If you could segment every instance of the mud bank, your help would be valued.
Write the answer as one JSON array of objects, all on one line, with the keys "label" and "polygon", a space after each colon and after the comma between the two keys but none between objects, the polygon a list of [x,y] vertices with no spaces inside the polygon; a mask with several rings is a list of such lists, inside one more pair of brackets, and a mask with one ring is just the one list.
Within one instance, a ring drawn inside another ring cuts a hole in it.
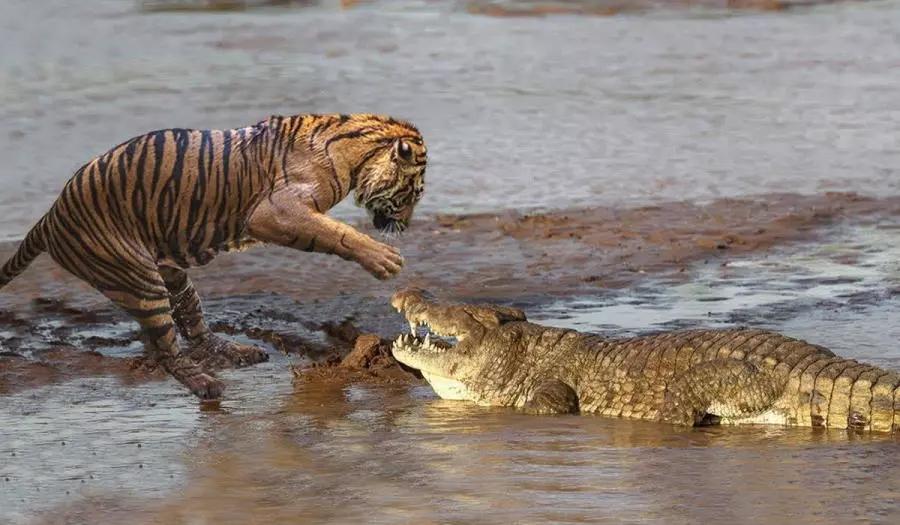
[{"label": "mud bank", "polygon": [[[354,265],[327,256],[303,254],[279,248],[262,248],[240,254],[224,254],[206,267],[192,271],[213,330],[267,345],[274,352],[302,358],[303,363],[334,363],[352,350],[362,332],[390,339],[404,328],[404,322],[387,304],[387,298],[396,288],[411,285],[429,288],[449,299],[508,301],[521,306],[537,305],[573,295],[590,296],[635,284],[652,276],[659,283],[683,283],[687,266],[699,260],[719,265],[742,255],[794,242],[816,239],[826,225],[900,215],[900,198],[874,199],[840,192],[814,196],[775,194],[752,199],[721,199],[704,204],[678,203],[622,209],[600,207],[532,213],[448,215],[419,219],[409,234],[395,241],[408,261],[399,279],[378,283]],[[142,366],[137,330],[129,318],[112,307],[104,298],[44,257],[0,294],[0,393],[9,393],[84,376],[113,375],[128,384],[161,377]],[[353,367],[325,366],[316,375],[393,380],[409,377],[376,358],[363,358]],[[9,256],[14,246],[6,244],[0,257]],[[380,347],[369,339],[370,350]]]}]

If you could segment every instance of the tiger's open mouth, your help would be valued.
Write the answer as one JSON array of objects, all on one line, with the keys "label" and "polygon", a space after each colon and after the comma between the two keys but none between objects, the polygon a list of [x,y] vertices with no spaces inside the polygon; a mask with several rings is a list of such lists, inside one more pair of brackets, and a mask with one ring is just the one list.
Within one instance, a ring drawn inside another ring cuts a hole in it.
[{"label": "tiger's open mouth", "polygon": [[372,216],[373,224],[377,229],[383,233],[390,235],[400,234],[406,230],[408,226],[407,222],[375,211]]}]

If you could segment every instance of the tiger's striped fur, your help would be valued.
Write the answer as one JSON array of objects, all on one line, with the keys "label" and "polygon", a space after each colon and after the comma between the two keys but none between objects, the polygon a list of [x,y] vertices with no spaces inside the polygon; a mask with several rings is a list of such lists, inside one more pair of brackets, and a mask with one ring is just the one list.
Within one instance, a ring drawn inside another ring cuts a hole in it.
[{"label": "tiger's striped fur", "polygon": [[[411,124],[385,116],[359,114],[274,116],[254,126],[227,130],[166,129],[135,137],[88,162],[73,175],[49,211],[25,237],[15,255],[0,269],[0,289],[18,275],[44,250],[67,270],[92,285],[139,321],[147,352],[202,399],[221,396],[222,382],[201,370],[195,360],[214,352],[239,365],[266,359],[261,350],[228,342],[211,333],[203,319],[199,298],[184,269],[208,263],[219,252],[237,249],[259,242],[273,243],[302,250],[329,253],[357,262],[378,278],[389,278],[400,270],[403,258],[393,249],[324,214],[354,190],[356,203],[368,209],[377,228],[393,232],[405,230],[424,189],[426,147],[418,130]],[[188,348],[179,350],[176,329]]]}]

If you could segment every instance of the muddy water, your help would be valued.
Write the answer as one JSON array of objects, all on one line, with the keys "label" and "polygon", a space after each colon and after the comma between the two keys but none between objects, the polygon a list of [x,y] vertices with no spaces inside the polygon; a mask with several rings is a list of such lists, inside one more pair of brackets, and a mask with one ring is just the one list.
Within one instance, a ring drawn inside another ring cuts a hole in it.
[{"label": "muddy water", "polygon": [[612,16],[490,17],[469,6],[516,2],[416,1],[364,2],[346,10],[336,1],[293,2],[293,7],[216,12],[142,11],[138,0],[88,2],[9,0],[0,5],[4,50],[0,58],[1,159],[0,238],[18,239],[44,210],[73,171],[88,158],[135,134],[163,127],[233,127],[258,121],[270,113],[375,111],[413,119],[429,142],[431,165],[423,212],[430,213],[713,197],[783,190],[809,192],[843,189],[883,194],[898,192],[900,101],[895,33],[900,7],[894,2],[850,2],[785,12],[666,10]]},{"label": "muddy water", "polygon": [[[131,135],[162,126],[225,127],[253,122],[270,113],[382,110],[417,122],[434,151],[423,214],[608,205],[616,236],[604,231],[585,244],[540,244],[538,238],[585,233],[530,224],[537,234],[455,236],[466,220],[431,223],[403,247],[411,263],[403,277],[457,296],[498,294],[549,324],[620,334],[693,326],[761,325],[828,346],[844,355],[899,370],[900,236],[895,214],[869,203],[870,221],[837,221],[814,243],[777,247],[785,231],[760,241],[747,226],[733,246],[729,238],[740,226],[722,218],[733,203],[712,208],[662,207],[656,227],[646,221],[655,212],[618,213],[633,202],[709,198],[785,190],[808,193],[844,188],[883,196],[898,194],[900,100],[894,23],[900,11],[894,2],[848,3],[780,13],[666,10],[613,16],[505,17],[502,10],[470,7],[514,2],[374,2],[342,10],[336,2],[295,2],[293,7],[220,12],[144,11],[134,2],[8,1],[0,5],[5,44],[0,60],[1,157],[0,238],[19,239],[80,162]],[[384,302],[390,287],[368,281],[347,263],[264,250],[219,259],[197,278],[215,327],[269,348],[270,363],[225,374],[229,395],[218,410],[203,410],[171,380],[130,368],[140,349],[130,320],[44,259],[0,295],[0,372],[13,375],[11,393],[0,396],[0,523],[281,523],[285,522],[466,523],[778,522],[819,523],[900,520],[900,448],[895,437],[774,428],[678,430],[654,424],[589,417],[533,417],[438,400],[423,383],[293,381],[288,367],[319,359],[333,346],[321,324],[351,317],[361,330],[391,336],[403,327]],[[800,201],[739,209],[741,221],[772,231],[821,227],[815,220],[789,221],[822,204]],[[104,366],[60,358],[64,350],[102,352]],[[661,245],[671,272],[655,275]],[[570,289],[573,260],[580,293],[560,299]],[[631,275],[605,287],[614,270]],[[683,234],[703,228],[703,240]]]},{"label": "muddy water", "polygon": [[[460,523],[615,523],[639,521],[673,523],[709,520],[829,523],[861,519],[891,522],[900,517],[897,437],[768,427],[679,430],[664,425],[589,417],[538,417],[438,400],[425,384],[301,380],[293,384],[287,365],[308,363],[302,355],[286,357],[272,348],[272,362],[226,374],[230,394],[218,411],[203,411],[169,379],[126,388],[110,377],[80,378],[5,397],[0,409],[0,477],[0,505],[11,522],[26,522],[37,513],[40,522],[255,523],[289,522]],[[832,347],[842,354],[900,371],[898,339],[900,229],[893,219],[831,227],[826,242],[808,243],[733,259],[727,265],[698,263],[688,268],[688,284],[660,280],[596,297],[527,305],[533,317],[549,324],[620,334],[690,326],[762,325]],[[318,302],[321,318],[359,308],[357,321],[362,329],[396,333],[403,323],[366,300],[349,297]],[[211,301],[214,312],[260,302],[259,297]],[[292,312],[289,300],[273,298],[267,304],[281,312]],[[315,345],[317,335],[293,320],[296,331]],[[315,324],[316,314],[298,305],[296,312]]]}]

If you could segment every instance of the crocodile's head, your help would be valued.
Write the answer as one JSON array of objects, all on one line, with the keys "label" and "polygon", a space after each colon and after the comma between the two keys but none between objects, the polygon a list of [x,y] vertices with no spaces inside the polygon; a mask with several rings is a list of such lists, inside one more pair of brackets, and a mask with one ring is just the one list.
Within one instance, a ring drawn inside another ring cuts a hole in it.
[{"label": "crocodile's head", "polygon": [[[407,318],[412,333],[400,335],[393,344],[392,352],[395,358],[404,365],[419,370],[438,395],[445,399],[475,400],[480,395],[470,390],[471,381],[488,363],[495,350],[493,344],[486,344],[486,339],[493,339],[500,328],[508,323],[527,320],[521,310],[502,306],[441,303],[432,300],[426,291],[415,289],[408,289],[393,294],[391,305]],[[421,338],[416,334],[420,325],[428,329],[425,337]]]}]

